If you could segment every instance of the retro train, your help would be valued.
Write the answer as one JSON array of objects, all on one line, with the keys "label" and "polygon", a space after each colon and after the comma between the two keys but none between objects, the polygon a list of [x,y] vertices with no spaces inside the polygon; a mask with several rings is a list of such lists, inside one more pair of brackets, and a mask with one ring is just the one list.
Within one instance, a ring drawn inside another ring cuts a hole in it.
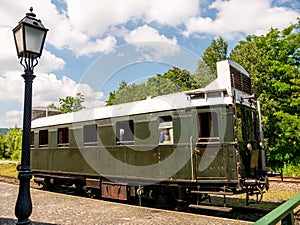
[{"label": "retro train", "polygon": [[32,121],[31,150],[31,166],[35,182],[43,185],[47,188],[56,187],[62,185],[71,185],[92,195],[110,199],[125,200],[135,200],[141,203],[151,200],[161,207],[172,207],[180,209],[201,207],[201,201],[212,195],[224,196],[224,202],[227,195],[246,194],[246,203],[249,204],[249,196],[254,195],[259,202],[268,186],[260,120],[260,110],[257,106],[257,102],[251,91],[251,79],[247,71],[238,64],[229,60],[217,62],[217,78],[204,88],[156,97],[149,97],[145,100],[70,113],[41,118]]}]

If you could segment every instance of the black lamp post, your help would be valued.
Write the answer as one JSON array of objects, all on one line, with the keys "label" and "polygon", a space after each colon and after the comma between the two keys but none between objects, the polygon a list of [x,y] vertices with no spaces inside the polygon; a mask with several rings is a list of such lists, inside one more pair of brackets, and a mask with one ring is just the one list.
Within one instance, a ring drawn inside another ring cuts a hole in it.
[{"label": "black lamp post", "polygon": [[30,11],[26,15],[13,30],[14,38],[17,50],[18,57],[21,58],[20,63],[24,68],[24,73],[22,76],[25,81],[24,106],[23,121],[22,146],[21,165],[16,168],[19,172],[18,177],[20,181],[19,192],[15,208],[15,214],[18,219],[17,224],[31,224],[29,217],[32,212],[32,205],[30,193],[30,180],[32,177],[32,173],[30,167],[30,143],[31,125],[32,103],[32,83],[34,78],[33,71],[34,67],[39,63],[37,59],[41,56],[46,36],[48,30],[43,25],[40,20],[36,19],[36,15],[32,12],[33,10],[31,6]]}]

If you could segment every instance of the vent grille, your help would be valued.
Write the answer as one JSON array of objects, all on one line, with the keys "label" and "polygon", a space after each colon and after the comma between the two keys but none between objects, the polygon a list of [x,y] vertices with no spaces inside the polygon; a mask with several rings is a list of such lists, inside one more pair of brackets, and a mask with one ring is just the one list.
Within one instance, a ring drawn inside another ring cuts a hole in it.
[{"label": "vent grille", "polygon": [[251,79],[246,75],[232,66],[230,66],[231,81],[231,85],[232,87],[251,95],[252,90],[251,89]]}]

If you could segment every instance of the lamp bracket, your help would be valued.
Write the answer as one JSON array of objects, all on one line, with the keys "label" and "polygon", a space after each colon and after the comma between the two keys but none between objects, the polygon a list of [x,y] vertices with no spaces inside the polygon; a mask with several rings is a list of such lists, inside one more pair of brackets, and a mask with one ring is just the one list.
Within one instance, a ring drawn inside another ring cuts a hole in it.
[{"label": "lamp bracket", "polygon": [[23,66],[24,70],[24,71],[28,71],[28,70],[32,71],[33,74],[34,67],[38,64],[38,60],[37,58],[33,58],[21,57],[20,64]]}]

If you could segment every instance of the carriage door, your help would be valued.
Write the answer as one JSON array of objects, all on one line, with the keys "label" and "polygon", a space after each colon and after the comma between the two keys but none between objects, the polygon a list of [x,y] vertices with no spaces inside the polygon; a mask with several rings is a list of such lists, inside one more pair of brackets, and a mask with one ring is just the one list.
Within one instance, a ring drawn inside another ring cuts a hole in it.
[{"label": "carriage door", "polygon": [[212,179],[210,178],[219,179],[223,179],[226,175],[226,158],[224,149],[221,147],[221,143],[219,135],[218,112],[202,112],[198,114],[198,128],[199,136],[198,141],[196,145],[196,173],[197,179]]}]

